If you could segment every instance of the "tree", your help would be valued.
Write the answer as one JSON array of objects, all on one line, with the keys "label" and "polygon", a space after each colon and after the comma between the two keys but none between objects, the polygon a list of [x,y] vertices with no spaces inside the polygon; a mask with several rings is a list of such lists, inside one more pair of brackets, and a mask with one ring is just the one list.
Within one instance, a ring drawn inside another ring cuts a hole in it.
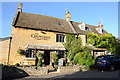
[{"label": "tree", "polygon": [[66,43],[64,45],[67,51],[67,57],[71,62],[73,59],[74,55],[80,51],[81,49],[81,39],[74,35],[66,34]]}]

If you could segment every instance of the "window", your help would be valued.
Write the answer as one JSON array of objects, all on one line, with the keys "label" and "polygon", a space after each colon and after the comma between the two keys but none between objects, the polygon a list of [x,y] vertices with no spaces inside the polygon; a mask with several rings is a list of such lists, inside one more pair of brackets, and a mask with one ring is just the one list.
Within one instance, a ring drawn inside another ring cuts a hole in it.
[{"label": "window", "polygon": [[59,60],[61,58],[65,58],[66,56],[65,51],[57,51]]},{"label": "window", "polygon": [[87,27],[85,27],[85,30],[90,30],[91,32],[91,28]]},{"label": "window", "polygon": [[85,30],[85,24],[83,23],[77,26],[82,30]]},{"label": "window", "polygon": [[58,34],[56,36],[56,42],[64,42],[64,35]]},{"label": "window", "polygon": [[98,28],[98,32],[101,33],[103,32],[102,28]]},{"label": "window", "polygon": [[26,50],[26,57],[32,58],[36,58],[36,52],[38,51],[35,50],[30,49]]}]

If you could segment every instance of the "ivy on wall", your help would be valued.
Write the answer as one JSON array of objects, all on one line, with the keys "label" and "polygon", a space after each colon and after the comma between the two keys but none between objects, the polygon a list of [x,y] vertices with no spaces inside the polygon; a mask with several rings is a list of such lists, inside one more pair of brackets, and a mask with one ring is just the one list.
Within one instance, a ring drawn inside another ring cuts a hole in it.
[{"label": "ivy on wall", "polygon": [[98,48],[105,48],[109,50],[112,54],[116,54],[120,55],[120,43],[117,42],[115,37],[111,34],[109,34],[99,35],[94,33],[90,33],[86,36],[89,38],[88,41],[89,43]]}]

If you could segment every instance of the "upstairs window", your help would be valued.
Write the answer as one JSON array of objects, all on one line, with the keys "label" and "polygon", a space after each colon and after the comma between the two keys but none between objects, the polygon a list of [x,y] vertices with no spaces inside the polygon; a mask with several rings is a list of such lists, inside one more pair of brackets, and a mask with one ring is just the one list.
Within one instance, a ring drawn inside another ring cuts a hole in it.
[{"label": "upstairs window", "polygon": [[103,32],[102,28],[98,28],[98,32],[101,33]]},{"label": "upstairs window", "polygon": [[64,42],[64,37],[66,36],[59,34],[57,34],[56,37],[56,42]]},{"label": "upstairs window", "polygon": [[82,30],[85,30],[85,24],[83,23],[77,26]]},{"label": "upstairs window", "polygon": [[91,32],[91,28],[87,27],[85,27],[85,30],[90,30]]}]

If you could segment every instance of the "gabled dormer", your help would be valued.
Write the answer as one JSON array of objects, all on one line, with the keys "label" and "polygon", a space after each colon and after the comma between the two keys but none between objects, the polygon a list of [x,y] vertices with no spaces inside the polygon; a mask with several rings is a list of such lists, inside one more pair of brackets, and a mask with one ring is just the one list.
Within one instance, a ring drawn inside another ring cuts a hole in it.
[{"label": "gabled dormer", "polygon": [[95,29],[99,32],[98,33],[102,34],[103,32],[103,27],[102,23],[98,23],[98,27]]},{"label": "gabled dormer", "polygon": [[79,24],[78,26],[81,30],[85,30],[85,23],[81,23],[83,24]]}]

